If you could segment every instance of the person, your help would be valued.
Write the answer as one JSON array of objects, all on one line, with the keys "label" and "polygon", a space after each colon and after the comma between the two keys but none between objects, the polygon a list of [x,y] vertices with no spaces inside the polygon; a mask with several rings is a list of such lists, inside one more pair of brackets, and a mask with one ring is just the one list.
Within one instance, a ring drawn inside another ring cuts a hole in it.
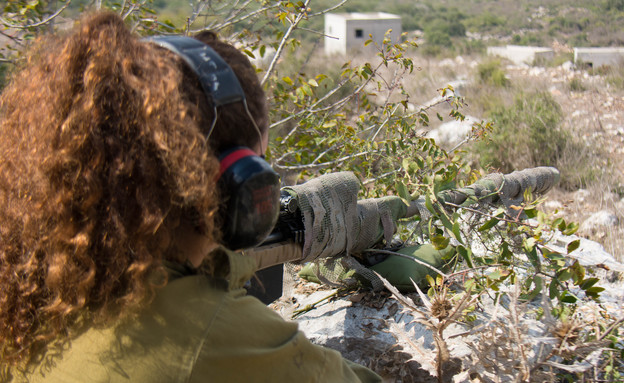
[{"label": "person", "polygon": [[241,52],[206,32],[196,38],[211,47],[231,67],[243,88],[247,103],[237,102],[217,108],[207,98],[195,73],[178,54],[132,35],[120,17],[110,12],[90,15],[66,35],[48,36],[37,43],[0,97],[0,324],[1,381],[15,382],[295,382],[370,382],[382,380],[375,373],[307,340],[294,323],[287,322],[256,299],[246,295],[242,285],[252,277],[256,262],[221,245],[223,223],[218,213],[224,197],[216,185],[220,165],[216,154],[230,147],[243,145],[260,155],[267,147],[268,116],[266,101],[253,67]]}]

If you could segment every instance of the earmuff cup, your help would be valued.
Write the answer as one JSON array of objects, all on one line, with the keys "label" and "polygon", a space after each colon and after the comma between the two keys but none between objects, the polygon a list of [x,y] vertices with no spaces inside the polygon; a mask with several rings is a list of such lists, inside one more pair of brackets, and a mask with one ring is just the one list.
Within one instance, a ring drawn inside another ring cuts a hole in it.
[{"label": "earmuff cup", "polygon": [[[279,176],[268,163],[249,148],[235,147],[221,154],[219,158],[221,162],[221,172],[218,184],[222,205],[219,210],[223,237],[222,244],[234,250],[254,247],[259,244],[270,234],[277,221],[280,207],[279,198]],[[248,110],[244,92],[235,74],[229,66],[212,48],[198,40],[183,36],[156,36],[145,39],[180,56],[196,74],[209,102],[215,109],[215,120],[217,115],[216,108],[223,107],[236,102],[242,102],[259,135],[262,135]],[[207,131],[206,139],[209,139],[211,131]]]},{"label": "earmuff cup", "polygon": [[223,236],[222,241],[225,246],[232,249],[241,249],[254,247],[262,242],[270,234],[276,223],[279,215],[280,181],[279,176],[264,159],[248,148],[242,147],[235,147],[219,155],[221,166],[221,172],[218,182],[220,195],[222,202],[219,212],[222,223]]}]

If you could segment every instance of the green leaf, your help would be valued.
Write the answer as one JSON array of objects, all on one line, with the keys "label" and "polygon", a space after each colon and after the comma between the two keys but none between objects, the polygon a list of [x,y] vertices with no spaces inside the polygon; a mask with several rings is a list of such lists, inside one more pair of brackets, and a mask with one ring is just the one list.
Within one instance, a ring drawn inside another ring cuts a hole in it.
[{"label": "green leaf", "polygon": [[401,163],[402,163],[402,167],[404,170],[408,170],[409,169],[409,165],[410,163],[408,159],[406,158],[404,158]]},{"label": "green leaf", "polygon": [[449,231],[451,231],[453,230],[453,226],[449,219],[444,211],[443,210],[439,216],[440,220],[445,228]]},{"label": "green leaf", "polygon": [[303,84],[301,88],[303,88],[304,93],[309,96],[313,96],[313,92],[311,88],[308,84]]},{"label": "green leaf", "polygon": [[461,237],[460,226],[459,222],[457,218],[456,217],[452,227],[452,232],[455,238],[459,243],[463,244],[463,241]]},{"label": "green leaf", "polygon": [[456,249],[458,253],[462,256],[470,268],[474,268],[474,263],[472,259],[472,250],[469,248],[464,247],[463,245],[459,245]]},{"label": "green leaf", "polygon": [[559,284],[557,280],[553,278],[549,286],[549,297],[551,300],[557,298],[559,295],[559,290],[558,288]]},{"label": "green leaf", "polygon": [[576,303],[578,299],[578,298],[567,291],[563,291],[560,298],[560,301],[564,303]]},{"label": "green leaf", "polygon": [[440,250],[444,249],[449,245],[450,241],[450,239],[445,237],[442,235],[436,235],[431,238],[431,242],[434,247],[436,250]]},{"label": "green leaf", "polygon": [[578,230],[579,226],[579,224],[575,222],[572,222],[566,226],[565,230],[564,230],[561,232],[565,235],[573,235]]},{"label": "green leaf", "polygon": [[399,196],[403,199],[407,201],[411,201],[411,198],[406,185],[402,182],[398,180],[396,181],[395,182],[395,188]]},{"label": "green leaf", "polygon": [[571,269],[571,267],[569,267],[562,270],[561,271],[557,276],[560,281],[564,281],[569,280],[572,278],[573,273]]},{"label": "green leaf", "polygon": [[533,276],[535,277],[527,279],[525,286],[529,290],[534,284],[534,287],[525,294],[521,295],[521,299],[525,300],[530,301],[534,299],[541,293],[543,286],[543,282],[542,278],[538,276]]},{"label": "green leaf", "polygon": [[511,273],[511,271],[504,269],[498,269],[493,272],[487,275],[490,280],[501,281],[508,277]]},{"label": "green leaf", "polygon": [[429,194],[426,194],[425,199],[425,205],[429,211],[430,212],[435,215],[437,213],[434,208]]},{"label": "green leaf", "polygon": [[513,254],[509,249],[509,245],[507,242],[503,242],[501,246],[501,250],[499,256],[501,261],[510,260],[513,258]]},{"label": "green leaf", "polygon": [[571,267],[572,274],[572,278],[575,284],[575,285],[579,285],[585,278],[585,268],[577,261],[575,261],[573,265]]},{"label": "green leaf", "polygon": [[567,250],[568,254],[579,248],[580,244],[580,239],[570,242],[567,246]]},{"label": "green leaf", "polygon": [[300,99],[304,99],[305,97],[305,91],[300,87],[296,89],[296,94],[299,100]]},{"label": "green leaf", "polygon": [[583,280],[581,284],[578,286],[582,289],[585,290],[589,289],[596,284],[600,280],[597,278],[590,278]]},{"label": "green leaf", "polygon": [[536,217],[538,212],[537,209],[533,208],[528,208],[530,209],[525,209],[524,212],[528,218],[532,219]]},{"label": "green leaf", "polygon": [[494,217],[485,222],[485,223],[477,230],[481,232],[486,231],[490,229],[500,222],[500,219],[496,217]]},{"label": "green leaf", "polygon": [[282,82],[283,81],[288,84],[288,85],[293,86],[294,83],[293,82],[291,78],[287,76],[286,76],[282,78]]},{"label": "green leaf", "polygon": [[585,294],[589,297],[593,298],[594,299],[599,298],[601,292],[605,290],[605,288],[597,286],[595,286],[585,290]]}]

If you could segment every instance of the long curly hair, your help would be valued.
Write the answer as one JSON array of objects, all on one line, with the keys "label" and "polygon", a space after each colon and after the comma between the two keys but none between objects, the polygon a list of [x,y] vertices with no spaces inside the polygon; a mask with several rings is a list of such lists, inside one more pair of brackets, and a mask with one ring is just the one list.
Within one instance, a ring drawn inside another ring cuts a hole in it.
[{"label": "long curly hair", "polygon": [[[17,73],[0,97],[0,287],[0,364],[13,366],[28,362],[42,346],[65,342],[86,326],[107,326],[149,301],[162,278],[154,278],[154,273],[163,272],[162,261],[170,255],[167,245],[181,219],[188,215],[201,222],[202,234],[218,242],[219,233],[215,219],[219,201],[215,185],[219,162],[213,153],[228,145],[254,145],[259,139],[241,104],[221,110],[209,144],[204,136],[214,117],[197,79],[180,58],[154,44],[143,42],[130,33],[119,16],[111,13],[99,13],[86,18],[65,36],[49,36],[38,42],[28,55],[24,68]],[[213,47],[233,68],[246,92],[251,113],[262,130],[268,126],[264,95],[252,66],[242,53],[207,32],[198,37]]]}]

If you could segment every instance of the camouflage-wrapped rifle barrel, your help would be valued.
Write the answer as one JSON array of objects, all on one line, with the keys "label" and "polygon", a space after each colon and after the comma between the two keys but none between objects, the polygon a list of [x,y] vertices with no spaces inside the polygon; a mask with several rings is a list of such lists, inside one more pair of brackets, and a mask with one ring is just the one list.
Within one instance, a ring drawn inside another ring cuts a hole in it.
[{"label": "camouflage-wrapped rifle barrel", "polygon": [[[478,202],[489,203],[518,203],[522,201],[525,191],[530,189],[535,194],[542,195],[549,191],[560,179],[560,172],[555,167],[534,167],[504,175],[500,173],[492,173],[477,181],[473,184],[463,188],[443,191],[437,194],[437,200],[443,205],[469,206]],[[416,200],[411,203],[404,217],[409,217],[420,214],[420,207],[425,200]]]},{"label": "camouflage-wrapped rifle barrel", "polygon": [[[281,263],[298,261],[307,262],[346,253],[357,252],[372,247],[383,239],[390,240],[396,228],[395,222],[400,219],[428,214],[423,197],[408,204],[397,196],[391,196],[357,201],[360,183],[351,172],[341,172],[321,176],[304,184],[285,188],[298,202],[299,211],[304,229],[303,243],[295,243],[294,238],[280,243],[267,243],[247,252],[256,258],[261,268]],[[507,206],[520,203],[527,188],[537,194],[543,194],[552,188],[559,180],[559,172],[553,167],[538,167],[515,172],[505,175],[498,173],[491,174],[464,188],[444,191],[435,196],[442,205],[455,206],[468,206],[478,202],[503,203]]]}]

